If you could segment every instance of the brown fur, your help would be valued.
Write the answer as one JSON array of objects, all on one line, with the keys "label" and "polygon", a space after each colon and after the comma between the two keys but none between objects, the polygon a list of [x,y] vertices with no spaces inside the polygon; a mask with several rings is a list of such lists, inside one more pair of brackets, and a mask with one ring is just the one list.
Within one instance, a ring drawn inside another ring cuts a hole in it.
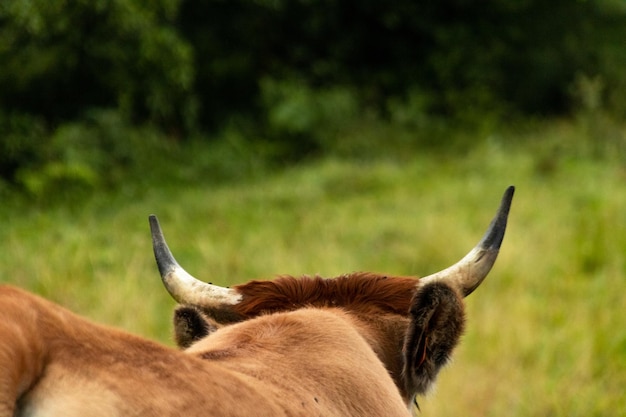
[{"label": "brown fur", "polygon": [[447,284],[436,283],[422,288],[415,294],[410,313],[412,325],[408,328],[403,347],[404,365],[403,373],[407,392],[423,393],[427,391],[436,377],[438,372],[448,361],[451,353],[463,332],[465,324],[465,317],[462,299],[459,293],[453,290]]},{"label": "brown fur", "polygon": [[406,407],[386,370],[352,324],[349,314],[321,309],[307,309],[265,316],[224,327],[182,352],[85,320],[54,304],[16,288],[3,286],[0,293],[0,417],[49,415],[80,416],[221,416],[226,417],[253,416],[409,416]]},{"label": "brown fur", "polygon": [[174,319],[174,331],[175,341],[178,346],[182,348],[186,348],[217,330],[219,326],[217,322],[209,317],[198,308],[194,306],[183,306],[176,309]]},{"label": "brown fur", "polygon": [[244,295],[236,313],[244,318],[238,323],[220,323],[196,306],[181,306],[175,316],[176,340],[186,351],[177,351],[119,331],[92,323],[48,301],[13,287],[0,288],[0,417],[51,415],[80,416],[154,415],[163,416],[344,416],[409,416],[408,405],[414,395],[426,391],[458,340],[463,326],[463,304],[458,294],[444,284],[436,283],[419,288],[415,279],[358,273],[332,279],[280,277],[273,281],[254,281],[235,287]]},{"label": "brown fur", "polygon": [[356,312],[369,313],[374,311],[404,315],[408,312],[417,282],[415,278],[403,277],[390,277],[383,275],[362,272],[344,275],[333,279],[325,279],[318,276],[314,277],[305,276],[298,279],[290,276],[282,276],[270,281],[253,281],[233,287],[243,294],[243,300],[235,307],[235,311],[245,317],[250,317],[269,312],[293,310],[307,306],[324,307],[344,307]]}]

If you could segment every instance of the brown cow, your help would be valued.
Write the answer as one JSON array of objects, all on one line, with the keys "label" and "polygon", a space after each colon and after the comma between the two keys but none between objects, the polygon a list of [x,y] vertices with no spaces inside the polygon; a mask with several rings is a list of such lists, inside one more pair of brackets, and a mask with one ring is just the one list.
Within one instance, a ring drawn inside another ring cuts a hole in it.
[{"label": "brown cow", "polygon": [[0,287],[0,417],[29,416],[318,416],[410,416],[409,406],[415,395],[427,391],[458,342],[464,326],[463,298],[480,284],[495,261],[504,233],[513,191],[511,186],[505,193],[499,211],[481,242],[456,265],[420,280],[367,273],[349,274],[332,279],[280,277],[271,281],[254,281],[228,289],[197,281],[178,266],[167,247],[155,216],[150,217],[156,259],[166,288],[181,305],[174,315],[176,338],[183,351],[175,350],[145,339],[90,322],[46,300],[11,286]]}]

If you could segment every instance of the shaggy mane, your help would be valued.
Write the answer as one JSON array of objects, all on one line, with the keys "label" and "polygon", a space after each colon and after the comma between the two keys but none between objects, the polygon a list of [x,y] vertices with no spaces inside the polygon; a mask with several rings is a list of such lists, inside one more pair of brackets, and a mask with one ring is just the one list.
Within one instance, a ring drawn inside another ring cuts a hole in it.
[{"label": "shaggy mane", "polygon": [[234,309],[239,313],[248,317],[270,312],[294,310],[305,306],[326,307],[342,307],[365,312],[375,309],[407,316],[418,281],[416,278],[404,277],[390,277],[382,275],[369,273],[353,273],[330,279],[306,276],[295,278],[291,276],[280,276],[270,281],[252,281],[235,287],[243,296],[242,301]]}]

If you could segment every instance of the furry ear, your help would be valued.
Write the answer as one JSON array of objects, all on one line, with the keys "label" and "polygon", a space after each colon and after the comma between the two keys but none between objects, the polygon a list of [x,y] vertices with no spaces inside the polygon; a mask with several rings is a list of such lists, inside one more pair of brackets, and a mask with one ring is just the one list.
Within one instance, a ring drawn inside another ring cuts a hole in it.
[{"label": "furry ear", "polygon": [[439,371],[447,363],[454,348],[458,343],[464,328],[465,319],[463,302],[460,294],[444,283],[434,282],[418,289],[412,301],[410,312],[410,324],[404,339],[403,353],[404,365],[404,375],[407,392],[412,395],[425,393],[434,382]]},{"label": "furry ear", "polygon": [[219,328],[216,322],[207,317],[202,311],[195,307],[191,306],[181,306],[176,309],[174,315],[174,335],[176,343],[180,348],[186,348],[195,342],[207,336]]}]

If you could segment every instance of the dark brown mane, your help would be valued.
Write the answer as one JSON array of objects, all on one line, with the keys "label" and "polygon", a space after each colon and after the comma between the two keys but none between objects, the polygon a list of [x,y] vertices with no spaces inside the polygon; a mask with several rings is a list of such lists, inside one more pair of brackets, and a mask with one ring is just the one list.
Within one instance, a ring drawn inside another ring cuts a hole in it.
[{"label": "dark brown mane", "polygon": [[298,309],[304,306],[314,306],[318,307],[335,306],[366,312],[376,309],[403,315],[407,315],[418,280],[410,277],[388,277],[383,275],[368,273],[353,273],[330,279],[326,279],[318,276],[314,277],[304,276],[300,278],[295,278],[291,276],[282,276],[270,281],[252,281],[235,287],[243,296],[242,301],[235,307],[238,313],[248,317],[255,316],[263,313]]}]

